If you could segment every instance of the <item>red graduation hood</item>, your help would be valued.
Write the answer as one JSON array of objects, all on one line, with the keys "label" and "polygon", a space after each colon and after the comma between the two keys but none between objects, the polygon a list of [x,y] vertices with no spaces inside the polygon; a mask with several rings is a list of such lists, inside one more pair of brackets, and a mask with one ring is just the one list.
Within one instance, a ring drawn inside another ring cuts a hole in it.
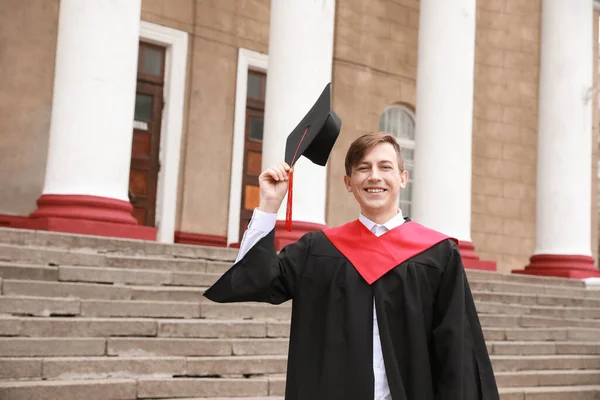
[{"label": "red graduation hood", "polygon": [[412,221],[408,221],[378,237],[363,224],[358,219],[342,226],[323,229],[323,232],[331,242],[352,264],[369,285],[376,281],[389,271],[403,262],[419,254],[446,239],[457,240]]}]

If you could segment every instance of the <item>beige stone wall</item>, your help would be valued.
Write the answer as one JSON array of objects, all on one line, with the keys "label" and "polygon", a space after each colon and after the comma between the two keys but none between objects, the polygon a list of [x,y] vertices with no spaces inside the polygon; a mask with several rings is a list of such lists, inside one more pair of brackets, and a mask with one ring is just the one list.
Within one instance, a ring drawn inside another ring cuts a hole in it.
[{"label": "beige stone wall", "polygon": [[380,116],[389,104],[402,103],[414,109],[415,103],[419,2],[415,0],[392,1],[388,0],[347,0],[337,2],[333,68],[333,107],[343,121],[342,130],[329,160],[326,221],[329,226],[335,226],[357,218],[359,210],[351,194],[347,193],[343,184],[345,154],[351,142],[365,132],[377,130]]},{"label": "beige stone wall", "polygon": [[58,19],[58,0],[30,0],[26,1],[0,1],[0,93],[0,186],[0,214],[26,215],[36,208],[36,201],[43,189],[49,137]]},{"label": "beige stone wall", "polygon": [[473,162],[472,183],[472,238],[480,258],[497,262],[498,270],[504,272],[524,268],[527,264],[535,245],[536,157],[540,24],[541,0],[478,0],[477,5],[477,20],[475,65]]},{"label": "beige stone wall", "polygon": [[203,2],[192,0],[143,0],[143,10],[142,19],[190,32],[190,45],[188,57],[189,68],[181,168],[180,176],[177,229],[186,232],[225,236],[227,228],[233,134],[233,125],[238,49],[243,48],[266,53],[268,46],[270,4],[268,0],[226,0]]}]

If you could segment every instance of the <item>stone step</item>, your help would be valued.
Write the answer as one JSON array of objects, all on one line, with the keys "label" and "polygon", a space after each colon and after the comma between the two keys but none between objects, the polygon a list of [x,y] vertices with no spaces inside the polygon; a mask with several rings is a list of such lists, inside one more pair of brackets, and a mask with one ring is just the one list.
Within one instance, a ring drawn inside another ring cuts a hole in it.
[{"label": "stone step", "polygon": [[5,314],[29,316],[56,316],[79,315],[81,311],[81,301],[77,299],[65,298],[54,298],[26,296],[14,296],[4,295],[0,297],[0,314]]},{"label": "stone step", "polygon": [[254,355],[286,355],[288,350],[288,339],[206,339],[184,338],[107,338],[107,355],[131,357],[144,356],[224,356],[237,355],[241,356]]},{"label": "stone step", "polygon": [[528,356],[524,355],[516,356],[506,356],[492,355],[490,357],[492,361],[494,371],[515,371],[538,370],[559,370],[563,369],[580,370],[587,370],[589,369],[596,370],[600,369],[600,355],[595,356],[591,355],[534,355]]},{"label": "stone step", "polygon": [[69,380],[84,379],[104,379],[127,378],[133,379],[142,377],[159,378],[171,378],[175,376],[186,376],[188,368],[186,357],[165,356],[167,357],[56,357],[43,359],[43,379],[65,379]]},{"label": "stone step", "polygon": [[[261,355],[254,356],[176,357],[172,356],[156,357],[71,357],[19,358],[0,358],[0,378],[20,379],[27,378],[62,379],[91,379],[155,377],[192,376],[223,376],[255,374],[283,374],[286,370],[287,355]],[[491,356],[492,362],[496,373],[502,372],[576,370],[590,370],[597,374],[600,364],[600,356],[554,356]],[[535,384],[520,382],[519,386],[528,385],[535,386]]]},{"label": "stone step", "polygon": [[565,327],[549,328],[498,328],[484,327],[483,330],[485,339],[499,341],[503,340],[516,341],[524,341],[528,340],[537,341],[564,341],[568,340],[593,341],[600,338],[600,329],[586,328],[569,328]]},{"label": "stone step", "polygon": [[524,328],[531,327],[565,327],[600,328],[600,321],[596,320],[565,318],[525,315],[488,314],[480,312],[479,315],[480,322],[483,327],[520,327]]},{"label": "stone step", "polygon": [[600,308],[600,299],[580,297],[553,296],[541,294],[509,293],[482,291],[473,291],[473,296],[476,301],[497,302],[501,302],[506,304],[529,305],[562,306],[591,307]]},{"label": "stone step", "polygon": [[201,310],[200,303],[196,302],[164,302],[148,301],[126,300],[81,300],[81,315],[85,317],[138,317],[161,318],[197,318],[201,316]]},{"label": "stone step", "polygon": [[2,285],[2,294],[12,296],[58,297],[69,298],[90,299],[123,300],[130,299],[132,294],[132,287],[106,284],[76,283],[56,282],[31,281],[27,280],[3,280]]},{"label": "stone step", "polygon": [[179,398],[196,396],[201,393],[203,397],[219,397],[228,396],[232,397],[237,396],[241,397],[252,396],[267,396],[271,394],[270,380],[262,378],[249,379],[195,378],[174,379],[142,379],[138,380],[138,398],[151,399],[161,399],[171,397]]},{"label": "stone step", "polygon": [[88,400],[135,400],[137,397],[137,383],[135,380],[121,379],[113,379],[111,380],[85,380],[43,381],[38,380],[21,382],[15,381],[0,382],[0,399],[7,400],[79,400],[83,399]]},{"label": "stone step", "polygon": [[553,296],[585,298],[591,298],[596,299],[600,298],[600,291],[588,290],[584,288],[573,288],[553,285],[537,284],[505,281],[499,280],[470,280],[471,291],[486,292],[518,293],[531,294],[543,294]]},{"label": "stone step", "polygon": [[43,358],[39,357],[13,357],[9,358],[0,358],[0,381],[4,380],[31,379],[41,378],[42,374],[42,364]]},{"label": "stone step", "polygon": [[106,338],[33,338],[11,337],[0,337],[0,357],[38,357],[61,356],[95,356],[104,355],[106,351]]},{"label": "stone step", "polygon": [[600,308],[582,307],[548,306],[507,304],[499,302],[476,301],[477,312],[491,314],[500,314],[504,313],[514,315],[533,315],[542,316],[578,318],[583,319],[600,319]]},{"label": "stone step", "polygon": [[161,271],[117,268],[95,267],[86,267],[60,266],[58,269],[58,280],[65,282],[102,283],[133,284],[138,285],[159,285],[168,284],[173,281],[173,275],[171,271]]},{"label": "stone step", "polygon": [[276,323],[261,321],[222,320],[218,321],[212,320],[158,320],[157,337],[174,338],[257,338],[278,337],[271,334]]},{"label": "stone step", "polygon": [[586,385],[584,386],[564,386],[540,387],[500,388],[500,399],[503,400],[597,400],[600,396],[600,385]]},{"label": "stone step", "polygon": [[[178,398],[160,399],[163,400],[284,400],[284,398],[279,396],[265,396],[261,397],[234,397],[236,398],[229,397],[225,398],[221,397],[216,398],[212,397],[205,397],[199,398],[201,397],[189,398]],[[150,400],[148,399],[139,399],[142,400]]]},{"label": "stone step", "polygon": [[159,287],[153,286],[131,286],[132,293],[131,298],[133,300],[175,301],[200,301],[204,299],[203,294],[205,290],[204,288],[170,286],[172,287],[164,286]]},{"label": "stone step", "polygon": [[[276,373],[284,375],[287,365],[287,355],[261,355],[259,356],[179,357],[168,356],[164,357],[57,357],[35,358],[0,358],[0,377],[4,376],[14,379],[30,378],[75,380],[84,379],[146,378],[199,377],[232,376],[270,374]],[[22,361],[29,362],[28,366]]]},{"label": "stone step", "polygon": [[508,274],[490,271],[486,271],[470,269],[465,269],[469,282],[473,280],[485,281],[486,280],[503,281],[519,283],[527,283],[547,285],[568,287],[585,289],[585,283],[580,280],[571,279],[567,278],[553,277],[535,276],[519,274]]},{"label": "stone step", "polygon": [[189,376],[215,376],[263,374],[285,374],[287,367],[287,354],[282,355],[241,356],[227,357],[188,357],[186,375]]},{"label": "stone step", "polygon": [[590,385],[600,383],[600,370],[586,370],[582,371],[566,370],[552,370],[550,371],[542,370],[527,371],[509,372],[504,371],[496,372],[495,375],[498,386],[503,387],[523,387],[546,386]]},{"label": "stone step", "polygon": [[291,317],[291,302],[286,303],[279,305],[274,305],[259,303],[238,303],[222,304],[211,302],[205,298],[201,303],[200,313],[202,318],[213,319],[229,319],[227,320],[237,319],[277,320],[289,321]]},{"label": "stone step", "polygon": [[191,272],[200,273],[206,273],[207,267],[207,261],[204,259],[185,259],[169,257],[128,256],[122,255],[107,255],[104,261],[104,266],[109,267],[127,269],[138,269],[145,270],[168,271]]},{"label": "stone step", "polygon": [[83,337],[142,336],[157,336],[158,325],[155,320],[138,318],[64,318],[60,317],[46,318],[14,317],[6,317],[0,317],[0,336],[41,337]]},{"label": "stone step", "polygon": [[[176,398],[160,399],[163,400],[284,400],[284,398],[279,396],[263,396],[259,397],[226,397],[228,398],[220,397],[217,398],[213,397],[205,397],[199,398],[201,397],[189,398]],[[141,400],[150,400],[148,399],[138,399]]]},{"label": "stone step", "polygon": [[9,262],[28,263],[46,266],[50,265],[54,266],[61,265],[75,265],[94,266],[103,265],[105,256],[94,251],[80,251],[74,252],[66,250],[49,247],[18,246],[0,243],[0,261],[5,262]]},{"label": "stone step", "polygon": [[554,342],[546,341],[486,341],[489,355],[600,355],[600,342],[586,341],[558,341]]},{"label": "stone step", "polygon": [[51,266],[44,266],[33,264],[25,264],[13,262],[0,262],[0,278],[7,279],[29,280],[58,281],[58,268]]},{"label": "stone step", "polygon": [[237,249],[204,246],[160,243],[153,241],[145,241],[139,240],[75,234],[7,228],[0,228],[0,243],[16,245],[24,247],[29,246],[45,247],[47,246],[54,247],[64,250],[76,250],[83,251],[88,250],[100,251],[112,254],[116,253],[133,255],[137,254],[148,255],[163,255],[211,259],[233,261],[238,253]]}]

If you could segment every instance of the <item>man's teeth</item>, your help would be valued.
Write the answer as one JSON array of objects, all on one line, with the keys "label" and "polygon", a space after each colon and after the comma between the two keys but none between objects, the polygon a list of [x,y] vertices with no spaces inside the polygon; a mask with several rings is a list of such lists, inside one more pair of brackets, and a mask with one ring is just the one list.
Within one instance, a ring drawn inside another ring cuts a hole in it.
[{"label": "man's teeth", "polygon": [[383,192],[385,190],[381,189],[367,189],[368,192],[373,193]]}]

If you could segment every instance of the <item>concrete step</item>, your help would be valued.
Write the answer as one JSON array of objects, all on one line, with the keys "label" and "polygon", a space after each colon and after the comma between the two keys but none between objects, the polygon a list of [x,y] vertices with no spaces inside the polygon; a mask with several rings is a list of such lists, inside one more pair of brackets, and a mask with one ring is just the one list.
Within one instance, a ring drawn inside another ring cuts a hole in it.
[{"label": "concrete step", "polygon": [[600,299],[593,298],[577,297],[553,296],[541,294],[509,293],[482,291],[473,291],[473,295],[476,301],[497,302],[501,302],[506,304],[529,305],[559,306],[576,307],[600,307]]},{"label": "concrete step", "polygon": [[171,397],[191,397],[196,396],[201,393],[203,397],[232,397],[237,396],[241,397],[252,396],[267,396],[271,394],[271,389],[269,379],[261,378],[245,379],[182,378],[180,379],[140,379],[138,382],[138,398],[151,399],[161,399]]},{"label": "concrete step", "polygon": [[0,298],[0,314],[5,314],[29,316],[72,316],[81,314],[81,301],[77,299],[67,298],[54,298],[26,296],[16,296],[2,295]]},{"label": "concrete step", "polygon": [[506,356],[490,355],[495,372],[502,371],[516,371],[539,370],[561,370],[565,369],[576,370],[600,370],[600,355],[533,355],[527,356],[523,355],[517,356]]},{"label": "concrete step", "polygon": [[136,285],[158,285],[193,286],[208,287],[218,279],[221,275],[216,274],[163,270],[142,269],[102,267],[79,267],[61,266],[59,269],[59,281],[65,281],[78,282],[101,283],[127,284]]},{"label": "concrete step", "polygon": [[549,371],[543,370],[534,370],[532,371],[524,371],[512,372],[500,371],[495,373],[497,384],[501,387],[523,387],[548,386],[592,385],[600,382],[600,370],[586,370],[582,371],[566,370],[553,370]]},{"label": "concrete step", "polygon": [[204,259],[187,259],[168,257],[129,256],[123,255],[107,255],[104,261],[104,266],[116,268],[149,270],[166,271],[192,272],[197,273],[205,273],[207,268],[207,261]]},{"label": "concrete step", "polygon": [[58,271],[57,267],[49,266],[44,266],[33,264],[29,264],[6,262],[0,262],[0,278],[7,279],[30,280],[35,280],[54,281],[58,280]]},{"label": "concrete step", "polygon": [[16,379],[32,378],[54,380],[58,379],[67,380],[93,379],[152,378],[193,377],[230,377],[234,376],[285,373],[287,365],[287,355],[261,355],[257,356],[185,357],[181,356],[151,357],[56,357],[34,358],[0,358],[0,377]]},{"label": "concrete step", "polygon": [[279,337],[287,337],[290,335],[280,336],[274,335],[278,328],[278,324],[273,322],[258,321],[222,320],[158,320],[157,336],[162,337],[169,338],[256,338]]},{"label": "concrete step", "polygon": [[94,251],[71,251],[49,247],[21,246],[0,243],[0,261],[7,263],[9,262],[28,263],[45,266],[49,265],[53,266],[62,265],[73,265],[92,266],[103,265],[105,256]]},{"label": "concrete step", "polygon": [[230,261],[234,260],[237,254],[237,249],[190,245],[158,243],[154,241],[147,241],[96,236],[41,231],[37,231],[9,228],[0,228],[0,243],[10,244],[25,247],[44,247],[48,246],[58,248],[63,250],[96,251],[112,254],[126,254],[133,255],[137,254],[148,255],[175,256],[193,258],[204,258],[214,260],[223,260]]},{"label": "concrete step", "polygon": [[565,318],[538,316],[526,315],[488,314],[479,312],[479,318],[483,327],[520,327],[524,328],[531,327],[546,327],[548,328],[555,327],[600,328],[600,321],[596,320],[571,318]]},{"label": "concrete step", "polygon": [[465,269],[469,281],[476,280],[480,281],[484,280],[502,281],[518,283],[526,283],[559,286],[584,289],[586,284],[582,281],[568,278],[552,277],[536,276],[517,274],[507,274],[489,271]]},{"label": "concrete step", "polygon": [[206,339],[184,338],[107,338],[107,355],[131,357],[144,356],[224,356],[237,355],[241,356],[256,355],[286,355],[288,350],[288,339]]},{"label": "concrete step", "polygon": [[0,357],[38,357],[61,356],[99,356],[105,354],[106,346],[106,338],[33,338],[11,337],[0,337]]},{"label": "concrete step", "polygon": [[497,328],[483,327],[485,339],[499,341],[503,340],[516,341],[524,341],[528,340],[537,341],[564,341],[568,340],[593,341],[600,338],[600,329],[586,328],[569,328],[565,327],[551,328]]},{"label": "concrete step", "polygon": [[565,287],[556,285],[536,284],[495,280],[474,280],[469,281],[471,290],[481,292],[521,293],[528,294],[543,294],[553,296],[584,298],[589,298],[596,299],[600,298],[600,291],[588,290],[584,288]]},{"label": "concrete step", "polygon": [[81,300],[81,315],[85,317],[138,317],[161,318],[197,318],[201,316],[200,302],[166,302],[146,301],[124,300]]},{"label": "concrete step", "polygon": [[543,341],[486,341],[489,355],[600,355],[600,342],[568,341],[555,341],[557,342]]},{"label": "concrete step", "polygon": [[503,400],[597,400],[600,396],[600,385],[587,385],[585,386],[565,386],[543,387],[530,387],[508,388],[500,388],[500,399]]},{"label": "concrete step", "polygon": [[46,318],[14,317],[9,317],[5,316],[0,318],[0,336],[41,337],[102,337],[125,336],[156,336],[158,328],[156,320],[137,318],[64,318],[60,317]]},{"label": "concrete step", "polygon": [[7,400],[79,400],[83,399],[88,400],[133,400],[137,398],[137,384],[136,380],[118,379],[111,380],[90,380],[84,381],[80,380],[50,381],[30,381],[20,382],[16,381],[0,382],[0,399]]},{"label": "concrete step", "polygon": [[558,317],[565,318],[596,319],[600,319],[600,308],[582,307],[548,306],[507,304],[499,302],[476,301],[476,307],[478,312],[490,314],[500,314],[504,313],[514,315],[532,315]]},{"label": "concrete step", "polygon": [[259,303],[238,303],[222,304],[211,302],[204,298],[201,304],[201,317],[208,319],[226,319],[230,320],[235,319],[277,320],[284,321],[290,321],[292,308],[290,302],[279,305],[274,305]]},{"label": "concrete step", "polygon": [[2,280],[2,294],[12,296],[58,297],[69,298],[90,299],[123,300],[130,299],[132,295],[132,291],[131,287],[106,284],[76,283],[56,282],[31,281],[26,280]]},{"label": "concrete step", "polygon": [[203,295],[205,288],[190,287],[166,286],[156,287],[158,286],[131,286],[132,293],[131,298],[133,300],[175,301],[200,301],[204,299]]}]

